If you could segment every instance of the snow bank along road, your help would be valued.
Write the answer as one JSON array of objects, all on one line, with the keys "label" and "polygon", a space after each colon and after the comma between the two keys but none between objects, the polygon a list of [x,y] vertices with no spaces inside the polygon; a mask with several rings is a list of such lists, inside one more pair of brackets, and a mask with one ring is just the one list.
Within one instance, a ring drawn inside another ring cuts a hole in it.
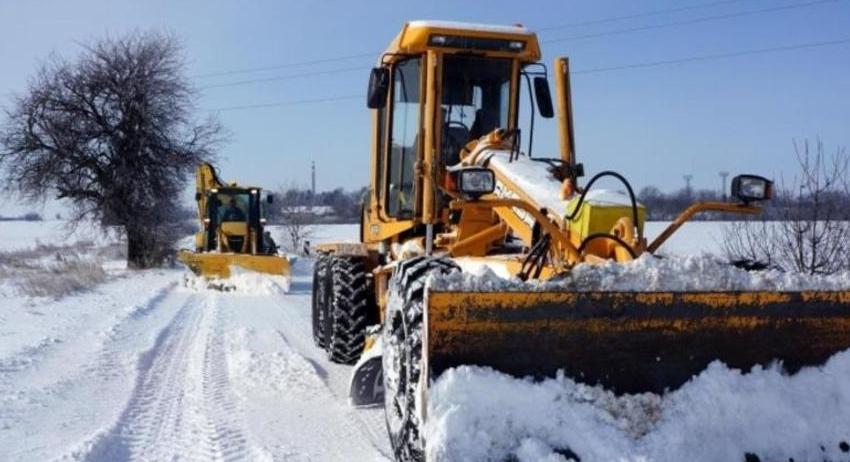
[{"label": "snow bank along road", "polygon": [[[80,461],[246,460],[329,461],[382,461],[391,459],[381,409],[355,410],[346,403],[350,368],[329,363],[312,343],[310,323],[310,262],[302,260],[295,265],[295,276],[288,294],[273,279],[243,274],[235,278],[239,291],[224,293],[185,283],[185,271],[112,272],[112,280],[93,289],[55,301],[21,297],[0,279],[0,462],[65,460]],[[850,351],[835,356],[828,364],[789,378],[774,368],[740,372],[715,363],[681,390],[661,396],[647,394],[618,397],[598,387],[589,387],[561,377],[537,383],[503,375],[488,369],[465,367],[444,374],[433,384],[429,401],[428,454],[438,460],[470,460],[563,461],[575,453],[584,461],[741,461],[745,453],[760,454],[763,460],[825,460],[850,462]],[[645,277],[639,284],[648,285],[681,270],[669,260],[636,262],[630,269],[613,266],[594,269],[612,284],[624,284],[623,272],[636,271]],[[669,251],[676,253],[709,251],[719,224],[684,229]],[[712,260],[693,257],[682,263],[716,279],[745,286],[762,282],[708,271]],[[356,228],[321,227],[316,240],[356,236]],[[24,248],[20,237],[8,240],[8,248]],[[794,278],[778,278],[777,283],[794,286]]]},{"label": "snow bank along road", "polygon": [[183,271],[143,272],[107,283],[92,291],[46,303],[7,299],[14,306],[0,308],[0,461],[80,460],[85,461],[243,460],[332,461],[387,460],[389,453],[381,409],[356,410],[347,405],[348,367],[330,364],[310,339],[310,291],[309,264],[300,263],[289,294],[266,279],[261,285],[247,277],[239,281],[239,291],[227,293],[185,286]]}]

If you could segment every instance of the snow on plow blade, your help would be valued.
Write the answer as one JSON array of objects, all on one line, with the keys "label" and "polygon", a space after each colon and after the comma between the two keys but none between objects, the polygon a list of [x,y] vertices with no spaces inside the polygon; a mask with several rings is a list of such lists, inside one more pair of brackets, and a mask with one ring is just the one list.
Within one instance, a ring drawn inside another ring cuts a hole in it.
[{"label": "snow on plow blade", "polygon": [[780,361],[791,374],[805,366],[822,365],[832,354],[850,348],[850,291],[828,292],[455,292],[430,291],[427,297],[426,323],[427,331],[423,346],[431,376],[435,378],[445,369],[465,364],[488,366],[516,376],[552,377],[561,368],[570,379],[589,384],[600,384],[617,393],[661,392],[679,387],[716,359],[746,372],[755,365]]},{"label": "snow on plow blade", "polygon": [[227,253],[198,253],[186,251],[181,251],[178,258],[189,267],[195,274],[209,278],[228,278],[231,274],[231,266],[238,267],[250,271],[274,275],[289,276],[291,272],[289,261],[284,257],[272,255],[258,255]]}]

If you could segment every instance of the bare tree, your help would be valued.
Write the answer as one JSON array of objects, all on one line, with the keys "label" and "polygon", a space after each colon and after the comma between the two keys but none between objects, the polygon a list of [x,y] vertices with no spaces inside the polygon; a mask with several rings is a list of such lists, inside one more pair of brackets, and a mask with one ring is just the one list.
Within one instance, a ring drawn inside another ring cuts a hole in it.
[{"label": "bare tree", "polygon": [[818,140],[813,149],[807,140],[801,144],[793,143],[799,167],[799,173],[790,186],[783,185],[776,195],[776,221],[769,222],[765,219],[725,227],[723,244],[726,255],[735,260],[756,261],[794,271],[811,274],[830,274],[850,268],[850,197],[848,193],[850,156],[845,148],[837,148],[833,154],[826,155],[822,141]]},{"label": "bare tree", "polygon": [[151,267],[170,257],[177,234],[178,199],[188,177],[197,163],[213,158],[213,148],[222,140],[220,126],[213,119],[197,124],[191,117],[195,96],[185,76],[180,45],[174,36],[157,33],[135,33],[121,38],[100,40],[86,47],[78,59],[70,61],[54,56],[46,61],[31,80],[27,93],[15,97],[12,107],[6,110],[7,120],[0,128],[0,163],[7,188],[16,192],[25,200],[38,201],[52,194],[69,201],[72,207],[71,224],[91,219],[104,227],[119,226],[126,235],[128,246],[128,266],[136,268]]},{"label": "bare tree", "polygon": [[290,253],[305,254],[305,245],[313,234],[314,230],[312,226],[315,220],[312,204],[312,196],[294,187],[280,188],[275,200],[273,214],[283,230],[284,237],[283,248]]},{"label": "bare tree", "polygon": [[305,248],[313,234],[312,219],[312,214],[302,206],[288,205],[281,208],[281,225],[283,229],[285,238],[284,247],[288,251],[299,254],[305,254],[309,252]]}]

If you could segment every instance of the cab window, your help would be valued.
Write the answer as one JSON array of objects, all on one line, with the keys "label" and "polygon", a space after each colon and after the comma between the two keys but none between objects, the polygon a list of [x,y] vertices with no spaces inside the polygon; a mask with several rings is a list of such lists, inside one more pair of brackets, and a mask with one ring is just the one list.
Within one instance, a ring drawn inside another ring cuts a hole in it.
[{"label": "cab window", "polygon": [[387,212],[389,216],[397,218],[410,218],[413,214],[414,186],[415,182],[414,169],[420,142],[420,114],[421,110],[420,85],[420,58],[411,58],[395,64],[392,90],[393,98],[389,153],[388,157]]}]

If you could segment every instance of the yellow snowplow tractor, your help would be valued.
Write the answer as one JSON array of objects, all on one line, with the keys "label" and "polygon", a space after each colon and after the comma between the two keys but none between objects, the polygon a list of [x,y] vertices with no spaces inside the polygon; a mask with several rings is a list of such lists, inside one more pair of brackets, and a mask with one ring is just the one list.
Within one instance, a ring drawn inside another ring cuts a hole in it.
[{"label": "yellow snowplow tractor", "polygon": [[[536,35],[524,28],[425,21],[408,22],[378,60],[369,79],[367,105],[371,110],[371,186],[363,208],[360,243],[320,245],[314,281],[313,335],[334,361],[355,364],[349,397],[356,406],[384,403],[391,442],[398,460],[422,460],[429,384],[445,369],[461,365],[488,366],[518,376],[548,377],[560,369],[577,381],[605,386],[617,392],[665,391],[679,386],[716,359],[746,371],[755,365],[780,361],[791,373],[804,366],[821,364],[833,353],[850,348],[850,292],[800,292],[738,291],[722,285],[711,291],[613,291],[600,288],[578,290],[565,283],[580,264],[616,266],[653,254],[688,218],[705,211],[755,215],[772,194],[772,182],[756,175],[740,175],[732,181],[731,202],[698,202],[689,207],[661,234],[649,240],[644,234],[645,207],[637,201],[627,178],[614,171],[603,171],[583,181],[584,169],[575,156],[568,59],[558,57],[550,69],[543,65]],[[558,117],[559,153],[548,157],[534,151],[534,118]],[[602,179],[618,184],[614,190],[601,188]],[[554,75],[555,105],[550,94],[549,76]]]},{"label": "yellow snowplow tractor", "polygon": [[195,251],[181,250],[178,256],[195,274],[209,278],[229,278],[234,268],[273,275],[290,276],[290,266],[287,258],[278,254],[277,246],[265,228],[266,220],[263,212],[265,204],[272,202],[274,196],[268,195],[263,200],[262,189],[258,187],[238,185],[234,183],[225,183],[218,179],[214,168],[210,164],[202,163],[196,171],[196,198],[201,229],[195,236]]}]

